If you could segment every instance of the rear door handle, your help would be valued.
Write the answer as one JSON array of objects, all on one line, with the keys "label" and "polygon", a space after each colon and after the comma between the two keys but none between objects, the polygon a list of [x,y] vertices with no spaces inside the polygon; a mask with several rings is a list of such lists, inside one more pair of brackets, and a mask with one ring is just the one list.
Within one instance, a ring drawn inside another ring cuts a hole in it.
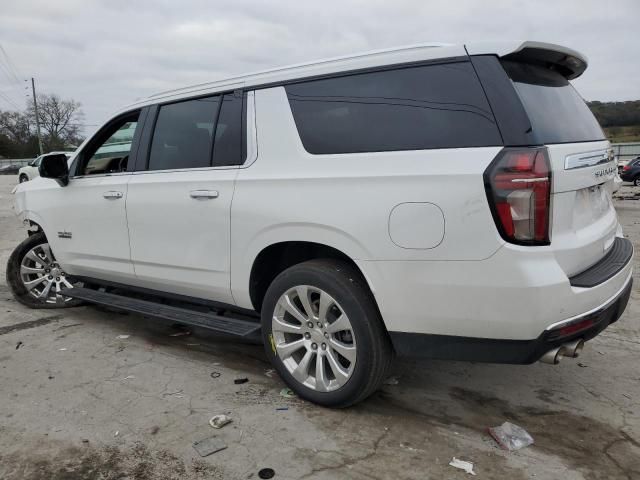
[{"label": "rear door handle", "polygon": [[219,194],[219,192],[218,191],[208,190],[194,190],[190,192],[190,197],[196,199],[213,199],[218,198]]},{"label": "rear door handle", "polygon": [[103,193],[103,197],[106,199],[119,199],[123,197],[123,193],[118,191],[109,191]]}]

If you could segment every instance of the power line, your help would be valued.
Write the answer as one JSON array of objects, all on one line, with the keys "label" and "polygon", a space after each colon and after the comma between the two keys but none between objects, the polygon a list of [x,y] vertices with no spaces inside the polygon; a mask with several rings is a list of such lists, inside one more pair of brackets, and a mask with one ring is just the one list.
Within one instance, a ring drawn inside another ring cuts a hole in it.
[{"label": "power line", "polygon": [[[23,95],[18,95],[15,91],[7,90],[0,90],[0,94],[1,94],[6,98],[10,99],[14,104],[21,104],[24,102],[23,98],[19,98]],[[17,108],[22,109],[22,106]]]},{"label": "power line", "polygon": [[17,110],[22,110],[12,99],[2,92],[0,92],[0,98]]},{"label": "power line", "polygon": [[[15,64],[9,56],[5,48],[0,43],[0,53],[2,54],[0,57],[0,70],[9,81],[8,87],[12,87],[18,89],[13,93],[17,93],[21,97],[23,93],[23,86],[20,80],[21,75]],[[12,97],[8,91],[0,92],[4,100],[18,110],[22,110],[23,109],[16,104],[21,102],[19,101],[15,102],[15,97]]]},{"label": "power line", "polygon": [[4,56],[6,65],[7,65],[11,75],[19,86],[21,85],[20,78],[18,77],[23,77],[9,56],[4,47],[0,43],[0,51]]}]

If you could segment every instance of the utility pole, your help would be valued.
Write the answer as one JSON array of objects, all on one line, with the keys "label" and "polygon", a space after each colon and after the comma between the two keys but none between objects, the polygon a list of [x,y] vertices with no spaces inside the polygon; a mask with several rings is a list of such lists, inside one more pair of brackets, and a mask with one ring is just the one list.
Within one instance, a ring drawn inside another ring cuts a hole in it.
[{"label": "utility pole", "polygon": [[43,149],[41,134],[39,118],[38,108],[36,95],[34,78],[32,76],[31,81],[32,87],[33,99],[35,114],[36,123],[39,146],[40,155],[44,154]]}]

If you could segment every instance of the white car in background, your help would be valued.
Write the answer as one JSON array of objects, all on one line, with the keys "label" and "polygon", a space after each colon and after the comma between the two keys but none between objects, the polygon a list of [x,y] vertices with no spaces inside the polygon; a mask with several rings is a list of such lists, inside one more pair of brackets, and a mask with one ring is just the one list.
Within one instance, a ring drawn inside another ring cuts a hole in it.
[{"label": "white car in background", "polygon": [[34,179],[39,176],[39,166],[43,158],[49,155],[61,154],[65,154],[69,160],[72,156],[74,152],[54,151],[39,156],[27,165],[19,169],[18,174],[19,183],[23,183]]}]

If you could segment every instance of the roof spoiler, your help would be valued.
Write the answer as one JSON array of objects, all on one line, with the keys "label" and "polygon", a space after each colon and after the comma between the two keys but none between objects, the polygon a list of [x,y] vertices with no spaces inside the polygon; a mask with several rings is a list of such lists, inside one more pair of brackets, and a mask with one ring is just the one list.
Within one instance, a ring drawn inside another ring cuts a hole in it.
[{"label": "roof spoiler", "polygon": [[569,80],[579,77],[586,69],[588,65],[586,57],[577,51],[558,45],[539,42],[528,41],[515,44],[511,42],[500,42],[500,44],[473,44],[465,46],[469,55],[489,54],[493,53],[505,60],[538,65],[556,71]]}]

